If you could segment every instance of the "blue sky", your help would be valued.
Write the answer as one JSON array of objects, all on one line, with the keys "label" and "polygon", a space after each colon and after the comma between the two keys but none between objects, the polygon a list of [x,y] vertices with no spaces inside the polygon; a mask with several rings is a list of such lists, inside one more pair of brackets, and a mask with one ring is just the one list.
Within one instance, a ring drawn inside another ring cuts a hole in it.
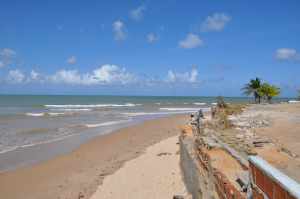
[{"label": "blue sky", "polygon": [[300,84],[300,11],[300,2],[296,0],[243,1],[239,0],[191,0],[183,1],[169,0],[127,1],[123,0],[99,1],[40,1],[2,0],[0,10],[0,93],[53,94],[101,94],[124,95],[212,95],[241,96],[240,88],[250,79],[257,76],[281,87],[283,96],[295,96]]}]

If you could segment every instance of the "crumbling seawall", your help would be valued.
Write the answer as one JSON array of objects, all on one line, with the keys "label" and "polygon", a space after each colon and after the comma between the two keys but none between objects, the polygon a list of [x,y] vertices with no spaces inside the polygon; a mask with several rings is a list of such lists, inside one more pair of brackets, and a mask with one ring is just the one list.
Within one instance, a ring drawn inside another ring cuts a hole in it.
[{"label": "crumbling seawall", "polygon": [[182,128],[182,133],[179,138],[180,142],[180,148],[181,168],[183,173],[183,177],[187,188],[193,199],[274,199],[300,199],[300,185],[296,182],[270,165],[258,156],[253,156],[246,160],[239,156],[239,154],[212,134],[199,134],[193,125],[187,125]]}]

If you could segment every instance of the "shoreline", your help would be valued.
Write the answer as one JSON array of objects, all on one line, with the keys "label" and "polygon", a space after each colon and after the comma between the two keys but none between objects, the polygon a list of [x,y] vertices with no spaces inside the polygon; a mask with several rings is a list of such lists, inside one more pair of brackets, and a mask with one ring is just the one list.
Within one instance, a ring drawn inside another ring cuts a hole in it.
[{"label": "shoreline", "polygon": [[102,182],[105,176],[111,174],[120,168],[126,162],[138,156],[146,150],[146,148],[162,140],[172,136],[178,135],[180,131],[178,127],[187,121],[188,115],[178,115],[143,121],[142,123],[120,129],[108,134],[98,136],[81,145],[76,149],[71,152],[32,166],[21,168],[11,171],[0,173],[0,191],[3,197],[8,198],[76,198],[81,195],[88,199],[95,191]]},{"label": "shoreline", "polygon": [[153,120],[176,115],[184,115],[189,113],[177,113],[179,114],[161,115],[141,116],[141,117],[129,120],[126,122],[113,125],[104,126],[96,129],[92,128],[88,128],[83,132],[77,134],[73,134],[52,140],[39,143],[16,147],[15,149],[2,153],[0,151],[0,174],[4,172],[11,171],[21,168],[35,165],[46,161],[54,158],[58,156],[67,154],[78,148],[82,145],[97,137],[116,132],[121,129],[140,124],[144,122],[149,120]]}]

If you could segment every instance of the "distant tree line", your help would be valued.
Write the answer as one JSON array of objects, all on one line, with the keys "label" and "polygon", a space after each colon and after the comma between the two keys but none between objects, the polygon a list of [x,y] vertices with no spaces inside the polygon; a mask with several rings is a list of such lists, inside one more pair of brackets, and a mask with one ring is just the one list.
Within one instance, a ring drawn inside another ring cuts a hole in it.
[{"label": "distant tree line", "polygon": [[248,96],[253,95],[254,97],[255,103],[261,103],[262,100],[267,101],[265,102],[271,103],[272,98],[278,96],[280,93],[280,88],[274,85],[272,85],[266,82],[264,82],[259,78],[254,78],[256,79],[251,79],[242,89],[243,93]]}]

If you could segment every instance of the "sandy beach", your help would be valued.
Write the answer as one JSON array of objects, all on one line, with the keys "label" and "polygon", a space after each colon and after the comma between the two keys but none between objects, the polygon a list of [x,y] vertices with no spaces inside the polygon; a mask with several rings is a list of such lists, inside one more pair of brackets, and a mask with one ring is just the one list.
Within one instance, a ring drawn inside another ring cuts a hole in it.
[{"label": "sandy beach", "polygon": [[[296,181],[300,182],[300,175],[299,171],[300,159],[299,160],[300,152],[300,138],[299,134],[300,126],[300,104],[298,103],[292,104],[285,103],[281,104],[263,104],[259,105],[255,104],[250,105],[239,115],[231,118],[235,128],[226,131],[222,131],[220,137],[232,146],[243,153],[246,151],[259,155],[281,171],[290,176]],[[260,144],[252,144],[256,142]]]},{"label": "sandy beach", "polygon": [[[107,176],[113,173],[121,167],[127,161],[135,158],[144,153],[147,147],[151,146],[144,155],[125,164],[125,168],[134,168],[134,164],[137,164],[145,159],[148,161],[163,161],[161,169],[174,168],[174,174],[169,172],[164,174],[170,176],[166,178],[169,182],[179,182],[179,184],[171,185],[162,193],[169,193],[175,191],[181,192],[185,190],[180,182],[180,180],[178,160],[178,156],[175,151],[177,150],[176,137],[179,133],[179,126],[185,123],[188,119],[188,115],[179,115],[146,121],[140,124],[122,129],[110,134],[100,136],[82,145],[77,149],[68,154],[59,156],[55,158],[36,165],[18,169],[13,171],[5,172],[0,174],[0,188],[1,198],[8,198],[12,199],[17,198],[28,198],[32,199],[39,198],[88,198],[92,195]],[[115,177],[111,176],[105,181],[104,186],[110,185]],[[169,150],[172,155],[156,156],[161,152],[168,152]],[[137,171],[135,175],[136,179],[141,178],[141,171]],[[157,145],[154,144],[173,136],[176,136]],[[173,167],[166,167],[165,161],[172,163]],[[124,168],[115,175],[122,175]],[[101,186],[100,186],[94,198],[99,198],[97,195]],[[163,178],[152,180],[157,180],[164,179],[164,175]],[[135,188],[133,183],[131,188]]]},{"label": "sandy beach", "polygon": [[126,162],[124,166],[112,175],[105,178],[103,185],[99,186],[95,194],[90,199],[99,199],[103,198],[108,199],[124,198],[137,199],[143,198],[144,199],[150,199],[171,198],[175,195],[186,195],[185,186],[183,182],[179,164],[180,160],[179,155],[179,151],[178,136],[174,136],[149,147],[144,154],[133,160]]}]

